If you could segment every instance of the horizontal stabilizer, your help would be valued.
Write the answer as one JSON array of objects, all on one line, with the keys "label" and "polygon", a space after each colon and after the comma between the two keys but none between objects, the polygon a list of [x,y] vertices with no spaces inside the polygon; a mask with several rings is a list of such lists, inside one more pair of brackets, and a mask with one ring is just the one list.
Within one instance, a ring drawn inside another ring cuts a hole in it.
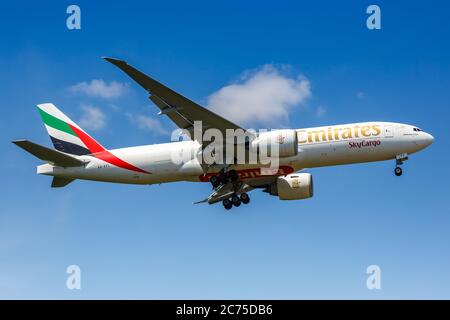
[{"label": "horizontal stabilizer", "polygon": [[56,188],[63,187],[75,180],[75,179],[66,178],[54,177],[52,181],[51,187],[54,188]]},{"label": "horizontal stabilizer", "polygon": [[64,167],[73,167],[82,166],[86,163],[78,159],[62,152],[52,149],[43,146],[32,142],[27,140],[16,140],[12,142],[21,148],[35,156],[40,159],[53,165]]}]

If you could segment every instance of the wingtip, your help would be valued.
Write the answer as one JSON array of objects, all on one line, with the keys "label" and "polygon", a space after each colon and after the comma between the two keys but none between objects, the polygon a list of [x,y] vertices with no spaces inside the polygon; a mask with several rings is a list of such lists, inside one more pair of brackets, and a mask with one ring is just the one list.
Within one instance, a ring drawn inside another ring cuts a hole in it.
[{"label": "wingtip", "polygon": [[20,146],[22,144],[28,140],[25,139],[15,139],[17,140],[12,140],[11,142],[16,145]]},{"label": "wingtip", "polygon": [[103,56],[102,58],[107,61],[111,63],[116,65],[121,63],[125,63],[126,65],[126,61],[119,59],[111,57]]}]

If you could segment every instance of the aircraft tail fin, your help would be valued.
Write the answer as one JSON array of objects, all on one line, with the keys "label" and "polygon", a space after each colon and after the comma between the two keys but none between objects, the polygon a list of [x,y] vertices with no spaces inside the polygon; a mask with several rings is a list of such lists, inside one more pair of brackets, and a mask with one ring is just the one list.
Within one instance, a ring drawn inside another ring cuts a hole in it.
[{"label": "aircraft tail fin", "polygon": [[37,106],[41,117],[54,146],[56,150],[75,155],[82,155],[91,154],[107,150],[89,135],[74,122],[62,112],[52,103],[44,103]]},{"label": "aircraft tail fin", "polygon": [[57,150],[51,149],[27,140],[16,140],[12,142],[21,148],[38,158],[44,161],[53,165],[64,167],[71,167],[82,166],[86,163],[72,156]]}]

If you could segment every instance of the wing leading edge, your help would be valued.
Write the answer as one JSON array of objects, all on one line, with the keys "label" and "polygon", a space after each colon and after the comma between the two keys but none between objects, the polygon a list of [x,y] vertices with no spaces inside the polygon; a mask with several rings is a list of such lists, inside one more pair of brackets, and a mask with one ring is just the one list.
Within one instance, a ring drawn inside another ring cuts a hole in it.
[{"label": "wing leading edge", "polygon": [[225,138],[227,129],[244,129],[228,120],[201,106],[148,76],[127,63],[126,61],[108,57],[104,57],[104,59],[118,67],[130,77],[150,93],[150,98],[160,110],[160,114],[166,115],[181,129],[188,130],[193,138],[194,121],[202,121],[203,129],[214,128],[220,130]]}]

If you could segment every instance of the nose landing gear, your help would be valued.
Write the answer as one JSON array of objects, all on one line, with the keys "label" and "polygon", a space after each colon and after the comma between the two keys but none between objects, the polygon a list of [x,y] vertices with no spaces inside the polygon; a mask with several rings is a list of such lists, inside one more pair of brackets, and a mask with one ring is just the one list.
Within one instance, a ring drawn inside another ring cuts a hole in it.
[{"label": "nose landing gear", "polygon": [[401,167],[400,167],[403,163],[403,162],[407,160],[408,158],[407,154],[405,153],[406,154],[397,155],[396,158],[396,166],[394,170],[394,174],[397,176],[401,176],[403,172]]},{"label": "nose landing gear", "polygon": [[398,166],[394,169],[394,172],[396,176],[401,176],[402,174],[402,168]]}]

